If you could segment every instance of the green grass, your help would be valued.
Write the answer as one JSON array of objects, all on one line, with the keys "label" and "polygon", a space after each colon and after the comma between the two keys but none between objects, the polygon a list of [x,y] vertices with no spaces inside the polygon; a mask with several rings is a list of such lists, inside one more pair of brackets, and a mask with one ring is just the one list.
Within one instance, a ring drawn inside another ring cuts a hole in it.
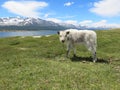
[{"label": "green grass", "polygon": [[91,54],[84,46],[78,46],[77,49],[77,56],[78,57],[74,58],[71,52],[70,57],[71,58],[66,58],[65,55],[66,51],[65,50],[66,47],[62,44],[60,43],[57,35],[53,35],[49,37],[43,37],[39,38],[27,37],[23,38],[19,37],[5,38],[0,38],[0,90],[119,90],[120,88],[120,30],[107,30],[105,31],[96,31],[98,36],[98,44],[97,53],[98,61],[97,63],[93,63],[91,57],[90,58]]}]

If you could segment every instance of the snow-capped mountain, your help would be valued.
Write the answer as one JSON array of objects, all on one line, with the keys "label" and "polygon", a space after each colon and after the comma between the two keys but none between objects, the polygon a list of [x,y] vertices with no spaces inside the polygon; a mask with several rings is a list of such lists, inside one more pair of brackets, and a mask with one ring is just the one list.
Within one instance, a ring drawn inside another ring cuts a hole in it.
[{"label": "snow-capped mountain", "polygon": [[1,26],[14,25],[18,25],[20,21],[21,23],[23,21],[21,18],[17,17],[15,18],[11,17],[7,17],[5,18],[0,18],[0,24]]},{"label": "snow-capped mountain", "polygon": [[60,25],[53,22],[44,20],[43,20],[39,18],[29,18],[15,17],[8,17],[6,18],[0,18],[0,26],[12,26],[10,25],[19,26],[26,26],[31,25],[38,26],[36,25],[45,26],[58,26]]},{"label": "snow-capped mountain", "polygon": [[5,18],[0,18],[0,30],[45,30],[43,29],[47,30],[50,29],[48,30],[52,29],[51,30],[61,29],[65,29],[66,28],[58,24],[51,21],[41,20],[43,19],[37,18],[33,18],[29,17],[25,18],[21,17],[7,17]]},{"label": "snow-capped mountain", "polygon": [[38,29],[36,30],[45,29],[67,29],[71,28],[78,29],[109,29],[109,27],[103,26],[98,27],[88,26],[77,25],[77,26],[72,24],[62,23],[56,23],[52,21],[49,21],[38,18],[33,18],[29,17],[25,18],[21,17],[7,17],[3,18],[0,18],[0,29],[3,30],[3,29],[6,30],[4,29],[8,30],[6,29],[13,30],[13,29],[16,30],[18,29],[19,30],[23,29],[21,30],[27,29],[29,30],[32,29],[30,30],[34,29],[32,30]]}]

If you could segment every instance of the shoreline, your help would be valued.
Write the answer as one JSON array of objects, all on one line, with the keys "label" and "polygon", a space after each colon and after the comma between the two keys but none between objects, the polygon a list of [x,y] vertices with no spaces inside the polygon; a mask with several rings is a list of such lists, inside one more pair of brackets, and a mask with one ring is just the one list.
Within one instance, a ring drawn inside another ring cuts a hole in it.
[{"label": "shoreline", "polygon": [[[34,31],[44,31],[42,30],[0,30],[0,32],[21,32]],[[47,31],[47,30],[46,29],[46,31]]]},{"label": "shoreline", "polygon": [[1,31],[0,32],[0,38],[9,37],[14,37],[18,36],[22,37],[31,36],[38,37],[43,36],[47,36],[52,35],[57,33],[57,31],[49,30],[45,31],[47,30],[41,30],[37,31],[31,30],[33,31],[24,30],[26,31],[22,30],[24,31],[20,30],[16,31],[15,30],[9,31],[10,30],[7,31],[3,30]]}]

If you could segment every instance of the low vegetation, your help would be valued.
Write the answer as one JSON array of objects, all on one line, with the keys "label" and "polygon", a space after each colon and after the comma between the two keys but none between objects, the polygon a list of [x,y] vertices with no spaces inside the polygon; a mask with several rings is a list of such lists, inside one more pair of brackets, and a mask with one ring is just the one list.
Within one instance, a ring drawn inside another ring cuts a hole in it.
[{"label": "low vegetation", "polygon": [[65,55],[66,51],[65,48],[67,48],[63,44],[59,42],[58,37],[57,35],[54,35],[47,37],[44,36],[39,38],[27,37],[21,38],[23,37],[18,37],[0,38],[0,90],[119,90],[120,88],[120,30],[107,30],[103,31],[96,31],[96,32],[98,36],[98,42],[97,55],[98,59],[97,63],[92,63],[91,53],[87,51],[87,49],[83,46],[82,45],[77,47],[77,57],[73,57],[72,52],[71,53],[70,58],[66,58]]}]

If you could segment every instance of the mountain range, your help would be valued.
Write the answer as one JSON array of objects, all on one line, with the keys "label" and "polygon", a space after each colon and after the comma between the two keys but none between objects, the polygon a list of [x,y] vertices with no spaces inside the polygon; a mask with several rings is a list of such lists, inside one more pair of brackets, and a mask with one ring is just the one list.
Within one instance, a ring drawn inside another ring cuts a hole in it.
[{"label": "mountain range", "polygon": [[7,17],[5,18],[0,18],[0,30],[56,30],[67,29],[71,28],[76,29],[106,29],[105,27],[101,27],[93,28],[95,27],[82,26],[80,25],[76,26],[72,24],[61,23],[57,23],[50,21],[45,20],[38,18],[33,18],[29,17],[25,18],[21,17]]}]

